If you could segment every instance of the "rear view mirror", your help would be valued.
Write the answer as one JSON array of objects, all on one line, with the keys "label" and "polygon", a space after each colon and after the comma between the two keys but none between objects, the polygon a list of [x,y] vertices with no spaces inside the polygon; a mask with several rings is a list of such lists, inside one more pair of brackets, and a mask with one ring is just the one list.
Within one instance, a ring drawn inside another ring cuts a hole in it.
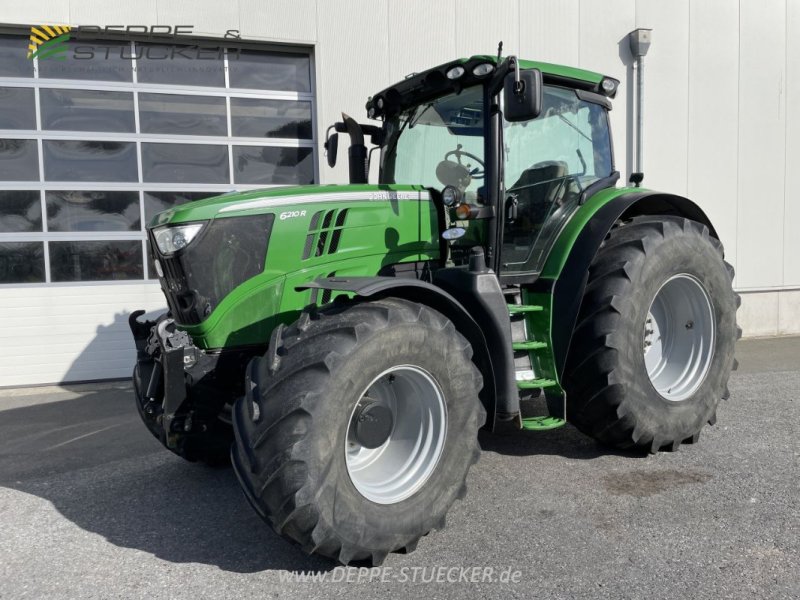
[{"label": "rear view mirror", "polygon": [[327,156],[327,163],[329,167],[333,168],[336,164],[338,148],[338,133],[334,133],[331,135],[329,135],[324,144],[325,151]]},{"label": "rear view mirror", "polygon": [[517,122],[526,121],[536,118],[542,112],[543,96],[542,72],[537,69],[529,69],[516,72],[512,71],[504,79],[504,118],[510,122]]}]

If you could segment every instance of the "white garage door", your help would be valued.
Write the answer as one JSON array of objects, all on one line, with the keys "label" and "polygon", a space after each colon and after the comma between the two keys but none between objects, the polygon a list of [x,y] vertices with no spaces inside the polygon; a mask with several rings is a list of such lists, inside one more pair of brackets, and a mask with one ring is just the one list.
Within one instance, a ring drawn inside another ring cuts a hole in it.
[{"label": "white garage door", "polygon": [[263,50],[185,46],[116,41],[68,42],[65,50],[43,59],[27,59],[28,39],[24,36],[0,36],[0,386],[87,380],[128,376],[134,359],[126,314],[135,309],[159,310],[165,304],[146,259],[144,226],[155,213],[170,206],[236,189],[310,183],[317,181],[312,66],[310,52],[300,49]]}]

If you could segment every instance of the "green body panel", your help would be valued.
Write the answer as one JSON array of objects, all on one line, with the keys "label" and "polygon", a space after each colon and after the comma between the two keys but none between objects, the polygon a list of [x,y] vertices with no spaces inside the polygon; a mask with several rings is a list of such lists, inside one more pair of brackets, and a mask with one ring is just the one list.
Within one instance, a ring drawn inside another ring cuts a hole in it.
[{"label": "green body panel", "polygon": [[[633,191],[642,192],[643,188],[607,188],[594,194],[574,213],[557,238],[546,260],[539,278],[554,281],[559,278],[577,238],[597,211],[615,198]],[[538,376],[554,380],[559,383],[557,390],[548,390],[554,392],[561,392],[560,381],[552,351],[551,324],[554,310],[552,293],[533,293],[523,290],[523,304],[542,306],[544,310],[526,313],[529,335],[538,341],[546,342],[548,348],[530,352],[532,364]]]},{"label": "green body panel", "polygon": [[293,197],[317,194],[328,194],[354,192],[363,192],[365,198],[380,192],[392,192],[425,191],[425,187],[412,185],[382,185],[360,184],[353,185],[332,184],[326,185],[288,186],[241,192],[233,192],[181,205],[161,212],[154,216],[147,227],[154,227],[159,225],[206,220],[220,216],[227,217],[243,214],[257,214],[261,212],[276,212],[272,210],[247,208],[240,211],[220,213],[220,210],[251,200],[272,199],[286,199],[285,208],[293,208]]},{"label": "green body panel", "polygon": [[633,192],[641,192],[648,191],[643,188],[627,187],[620,188],[607,188],[599,191],[591,196],[572,216],[559,235],[546,260],[539,278],[556,280],[560,275],[574,244],[581,232],[597,211],[609,202],[622,195]]},{"label": "green body panel", "polygon": [[[311,302],[311,290],[296,291],[295,287],[330,275],[372,276],[388,265],[406,262],[433,260],[439,257],[439,228],[436,209],[423,187],[402,185],[353,185],[349,186],[309,186],[273,189],[226,195],[191,203],[160,213],[151,222],[150,227],[266,213],[275,214],[262,273],[243,282],[224,298],[204,321],[195,325],[182,325],[200,348],[209,349],[266,343],[275,326],[295,320],[301,310]],[[331,252],[333,225],[320,243],[320,226],[310,230],[312,218],[318,212],[340,211],[346,209],[347,214],[335,252]],[[308,236],[313,236],[313,250],[308,258],[303,258]],[[318,243],[321,249],[320,257],[315,255]]]},{"label": "green body panel", "polygon": [[555,429],[564,426],[567,422],[564,420],[559,418],[548,416],[524,418],[522,420],[522,429],[533,431],[545,431]]}]

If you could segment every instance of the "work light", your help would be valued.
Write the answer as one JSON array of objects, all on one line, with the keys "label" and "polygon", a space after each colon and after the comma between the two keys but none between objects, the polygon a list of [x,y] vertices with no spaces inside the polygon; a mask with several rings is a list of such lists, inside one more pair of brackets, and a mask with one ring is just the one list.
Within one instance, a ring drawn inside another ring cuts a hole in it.
[{"label": "work light", "polygon": [[600,86],[602,90],[605,95],[612,98],[615,96],[619,82],[619,81],[609,77],[605,77],[601,82]]},{"label": "work light", "polygon": [[481,77],[487,75],[492,72],[495,68],[493,64],[489,63],[482,63],[473,68],[473,75],[477,77]]},{"label": "work light", "polygon": [[455,66],[447,71],[446,75],[448,79],[453,80],[460,78],[464,74],[465,70],[462,66]]}]

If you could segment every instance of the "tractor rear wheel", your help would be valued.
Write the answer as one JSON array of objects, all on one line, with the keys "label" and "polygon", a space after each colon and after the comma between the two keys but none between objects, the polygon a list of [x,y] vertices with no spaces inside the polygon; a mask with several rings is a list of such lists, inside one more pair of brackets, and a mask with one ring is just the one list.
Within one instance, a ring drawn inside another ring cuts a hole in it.
[{"label": "tractor rear wheel", "polygon": [[734,345],[741,333],[735,321],[739,299],[732,289],[733,268],[724,261],[722,246],[701,223],[673,216],[642,216],[621,224],[610,232],[593,261],[566,364],[564,382],[568,400],[568,419],[585,433],[606,444],[621,448],[641,448],[653,452],[678,449],[679,444],[696,442],[705,423],[715,423],[718,401],[728,397],[727,379],[735,366]]},{"label": "tractor rear wheel", "polygon": [[246,396],[238,401],[234,409],[235,442],[232,453],[234,468],[248,500],[275,531],[306,549],[343,562],[363,561],[378,565],[390,551],[413,551],[420,536],[444,526],[446,513],[455,500],[465,495],[467,471],[480,454],[476,433],[485,420],[485,412],[477,396],[483,379],[471,360],[472,348],[444,316],[428,307],[398,299],[384,299],[370,302],[333,304],[315,313],[305,313],[294,325],[274,331],[267,354],[249,364]]}]

